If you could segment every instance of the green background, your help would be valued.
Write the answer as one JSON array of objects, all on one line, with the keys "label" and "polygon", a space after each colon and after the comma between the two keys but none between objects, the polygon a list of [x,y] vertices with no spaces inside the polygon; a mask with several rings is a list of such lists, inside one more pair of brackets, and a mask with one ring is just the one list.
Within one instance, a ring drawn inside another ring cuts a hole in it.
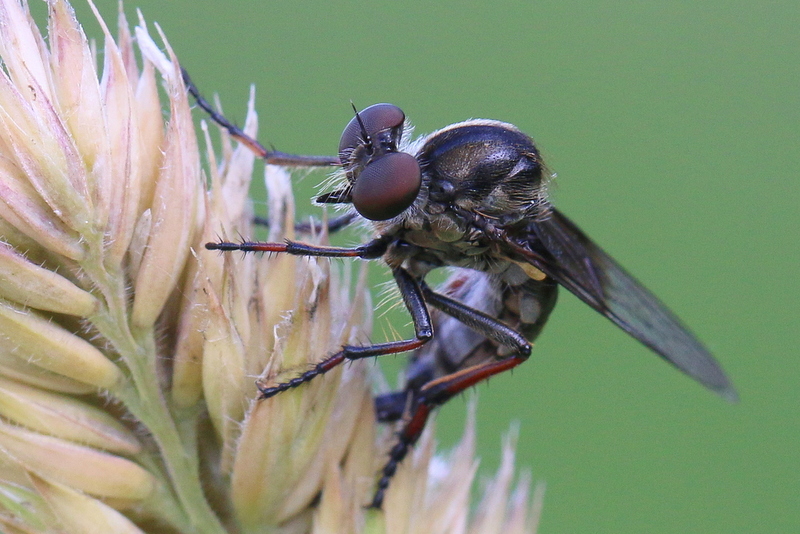
[{"label": "green background", "polygon": [[[288,152],[331,154],[350,115],[350,99],[360,107],[386,100],[402,107],[420,134],[471,117],[494,118],[514,123],[534,137],[558,178],[555,203],[675,310],[719,358],[740,392],[741,403],[729,405],[668,366],[565,291],[528,364],[479,388],[478,426],[482,476],[498,466],[501,436],[513,421],[521,421],[517,463],[548,483],[541,532],[743,532],[800,532],[800,373],[798,369],[800,185],[800,9],[795,1],[760,3],[738,1],[594,2],[247,2],[135,0],[124,7],[132,21],[139,6],[149,21],[159,21],[184,64],[207,95],[218,91],[230,116],[241,121],[250,84],[257,84],[262,140]],[[466,402],[457,398],[440,411],[438,438],[450,447],[460,434]],[[305,202],[322,176],[312,174],[297,187],[301,213],[320,213]],[[408,333],[407,318],[398,313],[376,321],[376,337],[394,327]],[[79,13],[90,35],[99,35],[85,5],[77,0]],[[117,2],[100,0],[101,13],[113,21]],[[402,366],[402,357],[389,364],[393,373]],[[375,282],[389,279],[376,267]]]}]

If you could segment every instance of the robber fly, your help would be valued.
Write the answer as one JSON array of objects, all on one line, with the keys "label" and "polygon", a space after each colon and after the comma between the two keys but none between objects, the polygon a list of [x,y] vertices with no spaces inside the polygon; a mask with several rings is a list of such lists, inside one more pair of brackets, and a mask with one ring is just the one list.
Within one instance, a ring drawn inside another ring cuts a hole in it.
[{"label": "robber fly", "polygon": [[[492,120],[470,120],[448,126],[409,144],[402,142],[408,126],[402,109],[390,104],[376,104],[356,113],[341,135],[338,157],[296,156],[266,149],[211,109],[185,74],[188,89],[214,120],[269,163],[303,166],[335,166],[344,177],[344,186],[317,197],[317,203],[352,204],[352,213],[334,220],[334,227],[359,217],[372,221],[375,238],[360,246],[349,248],[310,245],[299,242],[207,243],[206,249],[226,251],[259,251],[322,257],[382,259],[390,269],[415,327],[414,338],[362,346],[345,346],[295,378],[269,387],[258,385],[262,400],[301,385],[348,360],[412,351],[405,390],[378,396],[375,410],[380,421],[403,420],[403,426],[378,483],[372,506],[380,507],[394,471],[421,434],[430,411],[471,386],[523,363],[531,354],[531,342],[539,335],[556,302],[558,286],[563,287],[683,372],[729,400],[736,400],[735,390],[714,358],[668,309],[549,202],[547,192],[548,174],[533,140],[511,124]],[[443,266],[454,270],[439,292],[425,283],[427,273]]]}]

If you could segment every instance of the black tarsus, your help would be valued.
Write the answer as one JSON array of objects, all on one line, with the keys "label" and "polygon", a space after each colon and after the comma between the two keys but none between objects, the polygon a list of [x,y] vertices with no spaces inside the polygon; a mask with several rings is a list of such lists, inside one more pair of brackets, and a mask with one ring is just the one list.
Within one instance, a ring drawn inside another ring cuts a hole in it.
[{"label": "black tarsus", "polygon": [[198,106],[206,112],[213,121],[226,130],[232,137],[246,146],[255,154],[269,164],[288,166],[336,166],[340,165],[339,157],[295,155],[268,149],[255,139],[250,136],[220,113],[203,97],[185,69],[181,67],[182,77],[188,91],[196,101]]},{"label": "black tarsus", "polygon": [[313,368],[290,380],[270,387],[257,386],[260,392],[259,399],[265,399],[301,385],[347,361],[390,354],[396,354],[419,348],[430,340],[433,336],[433,330],[431,320],[419,284],[408,272],[401,268],[393,269],[393,274],[402,296],[404,302],[411,316],[415,331],[415,337],[411,339],[381,343],[365,346],[357,346],[345,345],[342,350],[329,356],[317,364]]},{"label": "black tarsus", "polygon": [[423,282],[419,282],[421,290],[427,303],[464,324],[487,338],[515,350],[502,360],[494,360],[452,373],[405,391],[393,392],[378,396],[375,400],[376,418],[382,422],[391,422],[407,417],[402,429],[398,435],[398,441],[389,452],[389,459],[384,466],[370,507],[381,508],[385,493],[398,467],[422,433],[431,410],[483,380],[517,366],[529,358],[532,348],[531,343],[517,331],[491,316],[432,290]]}]

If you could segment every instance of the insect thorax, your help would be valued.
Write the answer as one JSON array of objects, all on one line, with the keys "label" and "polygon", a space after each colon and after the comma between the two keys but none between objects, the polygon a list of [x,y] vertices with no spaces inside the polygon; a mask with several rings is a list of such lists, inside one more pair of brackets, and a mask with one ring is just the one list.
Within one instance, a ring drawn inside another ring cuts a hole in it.
[{"label": "insect thorax", "polygon": [[541,217],[549,208],[546,188],[547,174],[532,139],[512,125],[498,121],[470,120],[436,131],[423,139],[415,155],[422,172],[422,187],[417,199],[411,207],[395,219],[375,224],[376,230],[383,235],[389,235],[423,249],[412,253],[418,260],[430,262],[433,267],[444,265],[462,266],[488,272],[503,272],[506,268],[502,254],[498,254],[496,245],[476,224],[477,219],[487,220],[498,226],[510,229],[521,226]]}]

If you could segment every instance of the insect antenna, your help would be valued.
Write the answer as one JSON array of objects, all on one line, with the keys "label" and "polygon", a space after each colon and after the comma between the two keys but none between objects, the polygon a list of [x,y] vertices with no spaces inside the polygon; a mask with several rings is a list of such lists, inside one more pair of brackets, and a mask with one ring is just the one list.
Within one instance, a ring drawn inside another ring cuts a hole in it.
[{"label": "insect antenna", "polygon": [[370,155],[373,151],[373,146],[372,139],[367,130],[355,105],[352,100],[350,102],[360,129],[361,131],[362,138],[366,146],[368,152]]}]

